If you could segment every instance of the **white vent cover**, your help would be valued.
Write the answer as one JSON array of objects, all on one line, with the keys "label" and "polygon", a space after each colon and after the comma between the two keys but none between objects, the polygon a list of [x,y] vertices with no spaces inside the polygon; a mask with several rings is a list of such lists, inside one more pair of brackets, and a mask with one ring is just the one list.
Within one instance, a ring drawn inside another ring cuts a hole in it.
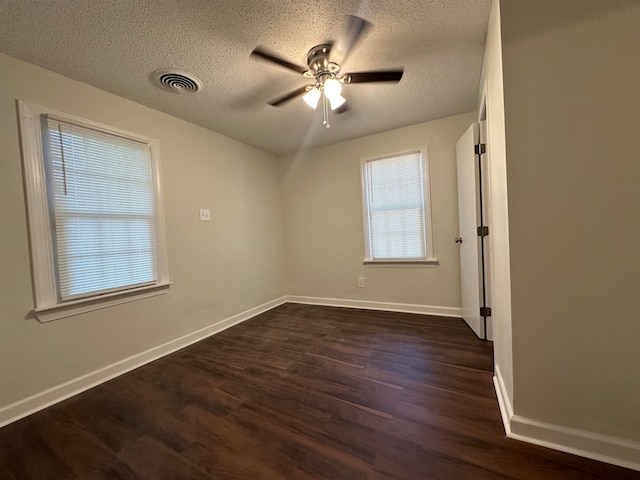
[{"label": "white vent cover", "polygon": [[186,72],[171,68],[164,68],[154,71],[151,77],[153,82],[162,89],[169,92],[182,94],[189,93],[195,93],[201,90],[202,86],[202,82],[194,76]]}]

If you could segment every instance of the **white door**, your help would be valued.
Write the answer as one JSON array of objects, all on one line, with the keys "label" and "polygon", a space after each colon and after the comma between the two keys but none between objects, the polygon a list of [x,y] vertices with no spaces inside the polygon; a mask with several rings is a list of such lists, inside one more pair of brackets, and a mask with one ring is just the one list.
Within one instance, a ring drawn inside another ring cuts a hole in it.
[{"label": "white door", "polygon": [[479,166],[474,150],[479,135],[478,124],[473,123],[456,144],[459,224],[459,235],[455,242],[459,242],[460,254],[461,284],[461,309],[464,320],[479,338],[485,338],[484,325],[484,320],[480,313],[480,308],[482,304],[482,269],[480,251],[480,238],[477,231],[480,207],[479,203],[478,184]]}]

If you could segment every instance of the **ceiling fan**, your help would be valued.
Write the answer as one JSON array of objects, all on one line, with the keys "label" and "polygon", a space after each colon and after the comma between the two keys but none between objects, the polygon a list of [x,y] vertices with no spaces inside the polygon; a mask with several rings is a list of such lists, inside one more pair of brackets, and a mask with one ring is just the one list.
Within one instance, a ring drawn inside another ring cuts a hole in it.
[{"label": "ceiling fan", "polygon": [[341,113],[347,110],[346,100],[341,94],[343,84],[382,82],[399,82],[403,75],[403,69],[357,72],[341,74],[341,68],[356,45],[370,27],[371,23],[364,19],[356,16],[347,16],[347,27],[338,42],[321,44],[312,47],[307,54],[307,67],[290,62],[268,51],[262,47],[257,47],[252,51],[251,56],[274,63],[285,68],[301,74],[306,78],[312,79],[313,82],[268,102],[272,106],[281,106],[302,94],[304,100],[311,108],[316,109],[321,99],[323,108],[323,123],[326,128],[330,127],[328,119],[329,109]]}]

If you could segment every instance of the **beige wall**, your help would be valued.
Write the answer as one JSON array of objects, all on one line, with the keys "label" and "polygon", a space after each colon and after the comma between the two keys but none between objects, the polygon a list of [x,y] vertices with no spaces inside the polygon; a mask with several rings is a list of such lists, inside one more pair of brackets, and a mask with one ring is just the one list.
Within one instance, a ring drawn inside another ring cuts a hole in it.
[{"label": "beige wall", "polygon": [[[188,123],[4,55],[0,55],[0,264],[0,409],[9,404],[234,315],[284,295],[284,269],[280,191],[275,157]],[[27,316],[33,307],[28,236],[15,99],[21,99],[160,140],[170,273],[173,284],[168,294],[43,324]],[[207,223],[198,221],[198,208],[211,208],[213,220]]]},{"label": "beige wall", "polygon": [[626,0],[535,1],[502,0],[502,20],[507,166],[509,195],[513,331],[514,405],[516,415],[564,426],[640,441],[640,247],[640,55],[640,2]]},{"label": "beige wall", "polygon": [[[464,114],[290,155],[281,160],[281,174],[285,232],[285,245],[288,294],[294,295],[349,300],[373,301],[460,308],[459,251],[454,239],[458,234],[455,143],[474,120],[474,114]],[[364,249],[360,164],[361,159],[427,147],[430,166],[434,251],[441,264],[434,268],[411,268],[363,266]],[[365,288],[357,288],[358,276],[365,277]]]}]

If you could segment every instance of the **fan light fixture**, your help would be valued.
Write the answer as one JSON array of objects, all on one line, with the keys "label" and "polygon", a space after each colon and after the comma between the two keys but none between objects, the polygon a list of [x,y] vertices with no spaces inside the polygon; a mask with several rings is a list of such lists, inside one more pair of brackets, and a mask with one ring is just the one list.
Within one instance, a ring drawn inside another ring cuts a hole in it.
[{"label": "fan light fixture", "polygon": [[324,82],[324,90],[325,96],[329,99],[331,110],[335,110],[345,103],[345,98],[341,96],[342,88],[342,83],[334,78],[330,78]]},{"label": "fan light fixture", "polygon": [[335,96],[340,96],[342,90],[342,86],[340,82],[334,78],[330,78],[324,82],[324,91],[328,98],[331,98]]},{"label": "fan light fixture", "polygon": [[[298,65],[270,52],[262,47],[257,47],[250,53],[253,57],[270,62],[297,73],[308,79],[312,80],[312,84],[307,84],[268,102],[272,106],[281,106],[299,96],[303,96],[304,101],[313,109],[317,108],[321,98],[323,109],[323,125],[329,129],[329,111],[335,111],[340,108],[336,113],[342,113],[348,110],[345,98],[341,95],[343,84],[382,82],[399,82],[403,75],[403,69],[356,72],[341,74],[341,67],[355,47],[371,25],[367,20],[356,16],[348,16],[346,28],[341,38],[337,41],[314,46],[307,52],[307,66]],[[335,43],[335,52],[331,52]]]},{"label": "fan light fixture", "polygon": [[323,123],[327,129],[330,127],[328,120],[328,112],[329,108],[333,111],[342,106],[347,100],[341,95],[342,89],[342,82],[334,77],[326,79],[320,78],[314,86],[303,95],[303,99],[314,111],[317,107],[321,97],[323,101],[324,118]]},{"label": "fan light fixture", "polygon": [[321,95],[321,91],[315,86],[310,90],[303,96],[303,99],[312,109],[316,109]]},{"label": "fan light fixture", "polygon": [[346,102],[345,98],[339,94],[336,95],[332,97],[329,97],[330,106],[332,111],[335,110],[341,106]]}]

